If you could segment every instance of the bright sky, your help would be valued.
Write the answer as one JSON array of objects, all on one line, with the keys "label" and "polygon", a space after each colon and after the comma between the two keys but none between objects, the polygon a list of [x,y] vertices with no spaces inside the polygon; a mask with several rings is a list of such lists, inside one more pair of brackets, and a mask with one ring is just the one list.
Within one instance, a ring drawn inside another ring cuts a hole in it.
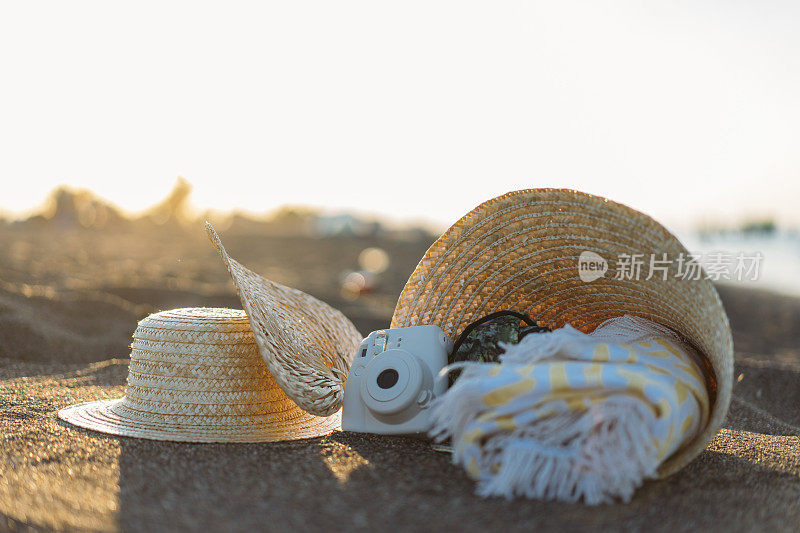
[{"label": "bright sky", "polygon": [[217,2],[6,2],[0,9],[0,208],[16,213],[35,206],[59,183],[88,188],[129,210],[141,209],[162,199],[180,174],[194,184],[193,201],[196,207],[264,212],[284,203],[307,204],[450,222],[486,199],[513,189],[548,186],[577,188],[627,203],[673,226],[704,220],[745,218],[773,213],[786,223],[800,224],[800,4],[792,1],[578,2],[425,2]]}]

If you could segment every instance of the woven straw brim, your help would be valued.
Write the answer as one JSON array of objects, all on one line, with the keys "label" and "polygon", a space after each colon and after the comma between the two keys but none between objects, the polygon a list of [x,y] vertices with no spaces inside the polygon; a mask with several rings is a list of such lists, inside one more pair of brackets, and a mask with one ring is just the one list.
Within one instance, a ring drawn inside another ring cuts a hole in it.
[{"label": "woven straw brim", "polygon": [[215,424],[191,422],[186,416],[181,419],[151,418],[147,421],[124,406],[122,399],[96,401],[74,405],[59,411],[58,416],[63,420],[80,427],[108,434],[157,440],[205,443],[270,442],[303,439],[327,435],[341,427],[341,417],[340,412],[328,417],[317,417],[307,414],[292,404],[287,413],[275,413],[258,417],[229,417],[227,421]]},{"label": "woven straw brim", "polygon": [[[653,320],[674,330],[706,358],[702,361],[713,406],[709,424],[702,433],[664,463],[659,474],[666,476],[678,470],[701,452],[722,424],[730,402],[733,366],[733,349],[729,323],[717,293],[702,271],[701,279],[683,279],[678,258],[689,254],[677,239],[653,219],[626,206],[592,195],[565,189],[536,189],[512,192],[481,204],[448,229],[427,251],[403,289],[392,320],[391,328],[435,323],[454,339],[469,323],[493,311],[510,309],[529,313],[538,323],[555,329],[567,324],[587,333],[609,318],[629,314]],[[588,250],[610,262],[604,277],[587,283],[580,279],[578,265],[580,254]],[[640,279],[625,279],[619,257],[640,254],[645,262]],[[651,254],[668,259],[667,271],[645,280]]]}]

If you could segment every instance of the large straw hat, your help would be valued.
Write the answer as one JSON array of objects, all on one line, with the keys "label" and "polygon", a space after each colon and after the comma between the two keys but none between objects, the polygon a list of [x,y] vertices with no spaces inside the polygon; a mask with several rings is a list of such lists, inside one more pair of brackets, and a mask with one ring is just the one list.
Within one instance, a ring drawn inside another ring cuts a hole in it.
[{"label": "large straw hat", "polygon": [[276,383],[262,359],[246,314],[240,310],[205,308],[167,310],[151,315],[140,322],[133,336],[130,367],[125,397],[114,400],[89,402],[62,409],[58,414],[61,419],[81,427],[112,434],[161,440],[200,442],[259,442],[308,438],[327,434],[340,427],[340,415],[316,417],[299,408]]},{"label": "large straw hat", "polygon": [[273,282],[249,270],[228,255],[219,237],[208,222],[206,227],[209,237],[228,269],[250,321],[259,348],[266,364],[278,384],[302,409],[319,416],[328,416],[340,410],[342,405],[344,387],[355,352],[363,337],[351,322],[339,311],[319,300],[299,290]]},{"label": "large straw hat", "polygon": [[[481,204],[449,228],[427,251],[402,291],[390,327],[436,324],[454,338],[471,322],[491,312],[510,309],[529,313],[541,325],[557,328],[567,324],[588,333],[606,319],[627,314],[643,317],[672,328],[703,354],[708,387],[713,406],[709,424],[699,436],[662,464],[660,475],[670,475],[698,455],[721,426],[729,405],[732,385],[733,349],[728,319],[715,289],[702,272],[699,280],[682,274],[680,257],[687,258],[688,252],[674,236],[651,218],[628,207],[603,198],[571,190],[555,189],[537,189],[512,192]],[[606,260],[609,270],[593,281],[582,281],[578,267],[579,259],[585,251],[590,258]],[[639,280],[625,267],[626,255],[646,262]],[[663,269],[647,280],[647,269],[652,253]]]}]

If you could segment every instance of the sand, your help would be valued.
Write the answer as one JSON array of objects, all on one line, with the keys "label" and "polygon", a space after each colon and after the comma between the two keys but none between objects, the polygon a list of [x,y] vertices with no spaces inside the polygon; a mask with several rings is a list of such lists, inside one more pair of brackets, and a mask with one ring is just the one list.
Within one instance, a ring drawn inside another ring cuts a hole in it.
[{"label": "sand", "polygon": [[[699,458],[670,479],[646,482],[630,503],[591,507],[525,500],[483,499],[474,495],[474,484],[448,457],[420,440],[338,432],[323,438],[288,443],[208,445],[161,442],[108,436],[78,429],[56,420],[57,409],[78,402],[119,397],[124,393],[129,340],[138,319],[155,310],[198,305],[240,307],[226,273],[199,228],[128,226],[112,230],[60,229],[44,224],[0,225],[0,324],[0,529],[179,530],[367,530],[385,528],[404,530],[590,530],[612,528],[635,530],[797,530],[800,526],[800,300],[754,290],[719,287],[733,326],[736,349],[736,381],[733,402],[724,428]],[[222,233],[230,253],[256,271],[319,296],[349,315],[363,333],[388,324],[395,297],[430,240],[371,237],[291,238],[232,228]],[[371,245],[385,248],[393,261],[374,292],[352,300],[338,292],[340,273],[356,267],[358,252]]]}]

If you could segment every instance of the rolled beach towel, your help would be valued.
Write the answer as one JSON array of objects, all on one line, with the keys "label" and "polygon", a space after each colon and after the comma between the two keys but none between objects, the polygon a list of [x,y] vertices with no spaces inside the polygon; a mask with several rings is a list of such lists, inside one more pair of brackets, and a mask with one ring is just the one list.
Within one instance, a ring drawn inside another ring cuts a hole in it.
[{"label": "rolled beach towel", "polygon": [[710,404],[702,372],[696,362],[698,355],[667,328],[647,320],[627,315],[606,321],[591,334],[584,334],[567,325],[555,331],[526,336],[519,344],[504,344],[506,352],[500,356],[500,363],[456,363],[450,367],[465,370],[454,386],[432,406],[433,435],[438,440],[452,438],[454,463],[461,464],[472,478],[478,481],[478,492],[485,496],[518,496],[595,504],[630,499],[635,489],[647,478],[655,478],[661,462],[696,437],[708,421]]}]

